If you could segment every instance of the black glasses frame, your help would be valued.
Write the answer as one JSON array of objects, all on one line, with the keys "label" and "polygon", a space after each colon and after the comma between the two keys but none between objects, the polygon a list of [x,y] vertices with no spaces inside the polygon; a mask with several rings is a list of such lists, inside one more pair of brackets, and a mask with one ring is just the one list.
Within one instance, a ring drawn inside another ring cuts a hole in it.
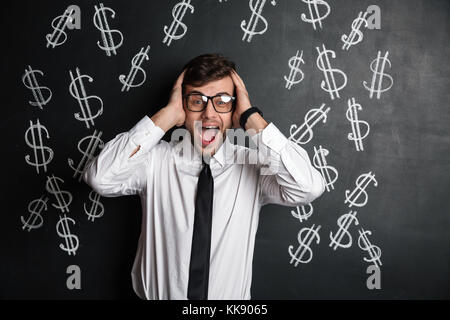
[{"label": "black glasses frame", "polygon": [[[230,111],[222,112],[217,110],[214,103],[213,99],[220,96],[224,95],[225,94],[220,94],[213,96],[208,96],[198,93],[190,93],[184,95],[186,106],[189,111],[194,112],[203,112],[206,108],[209,101],[210,100],[211,100],[214,110],[218,113],[227,113],[232,112],[235,108],[235,103],[236,97],[232,96],[230,96],[232,99],[232,107]],[[188,97],[194,95],[198,95],[204,97],[208,98],[207,99],[206,103],[204,105],[203,109],[197,111],[193,110],[190,109],[188,105]]]}]

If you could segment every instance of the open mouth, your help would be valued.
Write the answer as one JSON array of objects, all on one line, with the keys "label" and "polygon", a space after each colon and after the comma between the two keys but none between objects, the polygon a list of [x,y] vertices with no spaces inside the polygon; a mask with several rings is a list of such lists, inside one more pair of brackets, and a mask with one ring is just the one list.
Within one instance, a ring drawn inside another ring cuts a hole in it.
[{"label": "open mouth", "polygon": [[204,147],[212,143],[215,139],[219,131],[219,127],[217,126],[202,126],[202,131],[201,135],[202,139],[202,146]]}]

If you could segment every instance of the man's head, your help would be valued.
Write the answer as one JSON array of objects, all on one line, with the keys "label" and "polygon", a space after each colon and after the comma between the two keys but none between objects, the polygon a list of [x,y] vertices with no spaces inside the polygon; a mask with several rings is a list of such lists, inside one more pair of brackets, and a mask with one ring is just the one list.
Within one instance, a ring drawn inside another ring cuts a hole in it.
[{"label": "man's head", "polygon": [[[232,116],[234,109],[234,83],[230,76],[232,70],[235,70],[235,64],[231,61],[219,54],[205,54],[196,57],[187,63],[184,68],[186,70],[182,85],[183,105],[186,115],[185,125],[191,135],[192,142],[197,149],[202,153],[213,155],[220,146],[224,139],[226,130],[232,128]],[[216,97],[211,100],[206,97]],[[216,126],[218,130],[210,128]],[[203,103],[207,103],[205,108]]]}]

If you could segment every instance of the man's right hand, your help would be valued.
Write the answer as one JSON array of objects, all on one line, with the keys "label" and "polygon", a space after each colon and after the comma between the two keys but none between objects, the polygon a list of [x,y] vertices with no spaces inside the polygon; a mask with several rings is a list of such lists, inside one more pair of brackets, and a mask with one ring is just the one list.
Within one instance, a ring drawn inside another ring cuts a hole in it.
[{"label": "man's right hand", "polygon": [[186,117],[185,112],[183,108],[182,87],[182,83],[184,78],[185,70],[178,76],[172,89],[170,98],[167,106],[165,107],[172,111],[171,112],[175,118],[175,123],[177,127],[184,125]]},{"label": "man's right hand", "polygon": [[151,117],[152,120],[155,124],[166,132],[174,126],[180,126],[184,125],[186,118],[186,114],[183,108],[182,88],[182,84],[184,77],[185,69],[178,77],[172,89],[168,104]]}]

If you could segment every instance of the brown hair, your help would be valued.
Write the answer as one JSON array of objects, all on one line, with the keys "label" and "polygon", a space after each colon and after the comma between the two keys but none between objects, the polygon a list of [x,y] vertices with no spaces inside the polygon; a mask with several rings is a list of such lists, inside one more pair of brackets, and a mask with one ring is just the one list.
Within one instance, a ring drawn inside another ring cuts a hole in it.
[{"label": "brown hair", "polygon": [[185,85],[201,86],[209,82],[222,79],[223,78],[230,75],[232,70],[236,70],[235,63],[218,53],[212,54],[204,54],[196,57],[189,61],[182,69],[186,69],[182,85],[182,92],[185,93]]}]

